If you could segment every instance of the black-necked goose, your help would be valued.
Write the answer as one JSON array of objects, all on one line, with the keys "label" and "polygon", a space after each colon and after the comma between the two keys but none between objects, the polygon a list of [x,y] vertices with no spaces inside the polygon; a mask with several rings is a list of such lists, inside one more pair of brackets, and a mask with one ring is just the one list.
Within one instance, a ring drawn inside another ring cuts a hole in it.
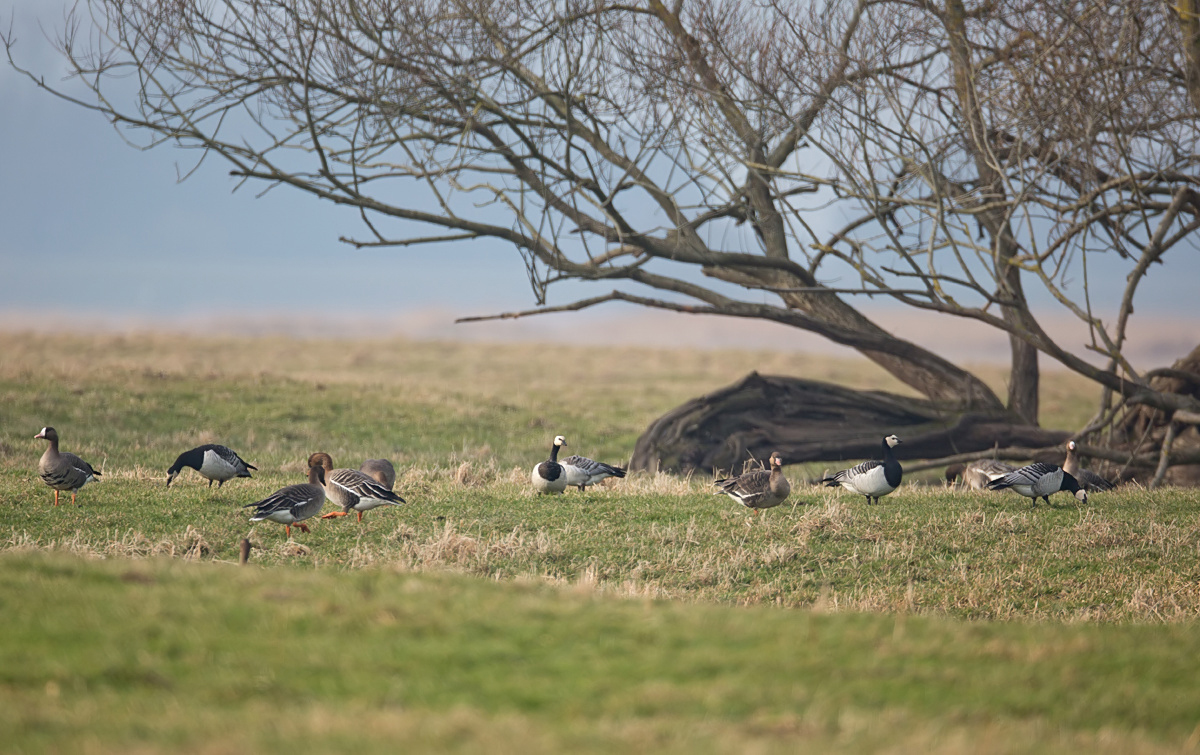
[{"label": "black-necked goose", "polygon": [[250,521],[254,522],[266,520],[284,525],[289,539],[291,526],[296,525],[304,532],[309,532],[308,527],[303,522],[319,513],[325,502],[324,471],[320,465],[309,467],[308,483],[291,485],[278,490],[264,499],[244,506],[243,508],[256,507],[257,511]]},{"label": "black-necked goose", "polygon": [[1011,489],[1023,496],[1032,498],[1032,506],[1036,506],[1037,498],[1042,497],[1049,505],[1049,495],[1061,491],[1071,491],[1080,502],[1087,503],[1087,493],[1079,484],[1075,477],[1056,465],[1040,462],[1036,462],[1009,473],[988,483],[987,487],[992,490]]},{"label": "black-necked goose", "polygon": [[962,479],[970,490],[985,490],[990,482],[1003,476],[1017,469],[1016,466],[992,459],[980,459],[972,462],[965,467],[962,473]]},{"label": "black-necked goose", "polygon": [[322,518],[334,518],[346,516],[352,511],[356,512],[358,521],[361,522],[364,512],[386,505],[398,506],[407,502],[371,477],[358,470],[348,469],[335,469],[330,454],[319,452],[311,455],[308,461],[310,465],[321,466],[326,474],[324,486],[327,498],[334,504],[342,507],[342,511],[325,514]]},{"label": "black-necked goose", "polygon": [[54,489],[54,505],[59,506],[59,491],[70,491],[72,495],[72,504],[76,502],[76,492],[89,482],[94,482],[102,474],[75,454],[59,452],[59,436],[53,427],[45,427],[33,438],[49,440],[49,446],[39,460],[38,471],[44,483]]},{"label": "black-necked goose", "polygon": [[210,489],[214,480],[218,483],[218,489],[222,486],[223,482],[238,477],[251,478],[250,470],[258,470],[255,466],[248,464],[237,453],[225,446],[213,444],[205,444],[185,452],[178,457],[168,471],[166,486],[169,487],[185,466],[192,468],[209,481],[208,485]]},{"label": "black-necked goose", "polygon": [[567,486],[577,486],[582,492],[588,485],[595,484],[608,477],[624,478],[627,471],[623,468],[613,466],[577,455],[570,455],[559,462],[563,469]]},{"label": "black-necked goose", "polygon": [[560,435],[554,438],[549,459],[535,466],[531,474],[531,480],[534,488],[538,493],[549,494],[563,493],[567,484],[566,472],[557,459],[560,448],[566,444],[565,438]]},{"label": "black-necked goose", "polygon": [[1087,469],[1081,468],[1078,457],[1076,441],[1072,440],[1067,442],[1067,454],[1062,469],[1067,473],[1073,476],[1084,489],[1090,492],[1106,492],[1114,489],[1115,485],[1103,477]]},{"label": "black-necked goose", "polygon": [[770,471],[759,469],[749,471],[737,476],[714,481],[720,492],[749,508],[758,511],[780,505],[791,492],[790,483],[782,472],[782,457],[777,453],[773,453],[769,459]]},{"label": "black-necked goose", "polygon": [[367,459],[360,467],[359,471],[369,476],[389,490],[393,490],[395,485],[397,475],[393,465],[388,459]]},{"label": "black-necked goose", "polygon": [[893,434],[883,439],[882,443],[883,459],[865,461],[854,467],[840,471],[832,476],[821,480],[829,487],[842,487],[867,497],[869,505],[894,491],[901,483],[903,471],[901,466],[894,456],[893,447],[901,442],[899,438]]}]

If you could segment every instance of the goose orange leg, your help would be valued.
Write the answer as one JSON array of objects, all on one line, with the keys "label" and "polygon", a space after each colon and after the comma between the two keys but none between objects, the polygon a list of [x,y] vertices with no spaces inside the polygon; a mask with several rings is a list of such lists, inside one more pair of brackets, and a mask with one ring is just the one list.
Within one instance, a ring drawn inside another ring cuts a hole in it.
[{"label": "goose orange leg", "polygon": [[363,513],[360,511],[357,512],[357,518],[358,524],[362,522]]},{"label": "goose orange leg", "polygon": [[340,517],[347,516],[347,512],[341,512],[335,511],[322,515],[321,519],[335,518]]},{"label": "goose orange leg", "polygon": [[299,522],[296,526],[304,533],[309,533],[310,531],[307,525]]},{"label": "goose orange leg", "polygon": [[54,491],[54,505],[57,507],[59,504],[59,492],[56,488]]}]

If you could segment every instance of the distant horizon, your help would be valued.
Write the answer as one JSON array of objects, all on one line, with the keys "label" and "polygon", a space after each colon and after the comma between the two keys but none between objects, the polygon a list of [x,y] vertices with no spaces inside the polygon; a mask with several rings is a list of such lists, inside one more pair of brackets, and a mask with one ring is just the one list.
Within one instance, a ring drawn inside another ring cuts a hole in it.
[{"label": "distant horizon", "polygon": [[[635,307],[590,310],[475,323],[455,324],[456,317],[491,314],[498,312],[434,307],[401,309],[388,313],[329,313],[299,314],[288,311],[185,311],[167,316],[111,311],[74,311],[58,308],[0,307],[0,332],[128,334],[142,333],[224,337],[346,338],[355,340],[402,339],[421,341],[570,344],[576,346],[620,346],[714,350],[767,350],[860,358],[862,354],[812,333],[770,322],[639,309]],[[1008,364],[1008,335],[976,322],[948,316],[883,307],[866,313],[890,331],[958,364]],[[1191,319],[1150,315],[1131,318],[1126,356],[1135,367],[1142,370],[1168,366],[1200,344],[1200,323]],[[1081,333],[1081,324],[1060,317],[1042,324],[1065,347],[1083,351],[1070,338]],[[1043,354],[1040,361],[1042,369],[1068,369]],[[1101,363],[1099,355],[1088,352],[1089,362]]]}]

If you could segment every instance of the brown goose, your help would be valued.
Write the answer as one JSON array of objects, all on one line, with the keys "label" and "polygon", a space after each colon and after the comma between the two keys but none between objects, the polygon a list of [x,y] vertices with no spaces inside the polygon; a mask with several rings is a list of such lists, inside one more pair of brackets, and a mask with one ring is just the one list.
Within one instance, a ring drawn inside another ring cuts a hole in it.
[{"label": "brown goose", "polygon": [[1090,492],[1106,492],[1114,489],[1115,485],[1110,481],[1091,471],[1081,467],[1078,459],[1076,442],[1072,440],[1067,442],[1067,454],[1062,469],[1067,473],[1075,477],[1083,488]]},{"label": "brown goose", "polygon": [[393,490],[395,485],[396,477],[396,472],[394,467],[390,461],[386,459],[367,459],[360,467],[359,471],[369,476],[385,487],[389,490]]},{"label": "brown goose", "polygon": [[286,536],[290,539],[290,527],[295,524],[304,532],[309,532],[308,526],[301,523],[320,512],[325,500],[324,471],[321,466],[310,466],[308,483],[291,485],[278,490],[262,500],[243,506],[243,508],[257,507],[257,511],[250,521],[254,522],[266,520],[285,525]]},{"label": "brown goose", "polygon": [[310,466],[321,466],[325,473],[324,489],[327,497],[334,504],[342,507],[343,511],[326,514],[321,518],[335,518],[347,515],[354,510],[360,523],[363,513],[379,506],[404,504],[405,500],[367,475],[357,470],[347,469],[334,469],[332,459],[328,453],[319,452],[311,455],[309,459]]},{"label": "brown goose", "polygon": [[97,480],[102,475],[87,462],[73,454],[59,452],[59,437],[54,427],[45,427],[33,438],[49,440],[49,446],[40,459],[38,470],[43,482],[55,490],[54,505],[59,506],[59,491],[71,491],[73,504],[76,500],[76,492],[86,484]]},{"label": "brown goose", "polygon": [[769,460],[771,471],[760,469],[752,470],[735,477],[719,479],[714,482],[721,492],[749,508],[758,511],[777,506],[785,500],[790,493],[790,483],[782,473],[782,458],[777,452],[772,454]]},{"label": "brown goose", "polygon": [[962,479],[970,490],[986,490],[990,482],[1015,470],[1016,466],[992,459],[981,459],[972,462],[965,467],[962,473]]}]

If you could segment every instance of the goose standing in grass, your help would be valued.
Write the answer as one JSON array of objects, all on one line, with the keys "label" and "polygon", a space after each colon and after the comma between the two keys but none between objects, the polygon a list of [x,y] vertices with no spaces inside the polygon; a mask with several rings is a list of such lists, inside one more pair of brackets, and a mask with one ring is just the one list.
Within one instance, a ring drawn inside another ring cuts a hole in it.
[{"label": "goose standing in grass", "polygon": [[76,503],[76,492],[89,482],[94,482],[102,475],[87,462],[74,454],[59,452],[59,437],[55,428],[46,426],[33,438],[49,440],[49,445],[39,461],[38,470],[43,482],[54,490],[54,505],[59,506],[59,491],[71,491],[72,503]]},{"label": "goose standing in grass", "polygon": [[878,502],[880,498],[893,492],[901,483],[903,471],[901,466],[894,456],[893,448],[902,441],[893,433],[882,440],[883,459],[865,461],[854,467],[839,472],[822,480],[828,488],[840,486],[866,497],[869,504]]},{"label": "goose standing in grass", "polygon": [[279,489],[266,498],[244,506],[243,508],[257,507],[257,511],[250,521],[254,522],[267,520],[284,525],[287,537],[291,537],[290,530],[293,525],[297,526],[304,532],[309,532],[308,527],[303,522],[319,513],[325,502],[324,471],[321,466],[310,466],[308,482],[289,486]]},{"label": "goose standing in grass", "polygon": [[1076,478],[1058,466],[1041,462],[1037,462],[1018,469],[990,482],[987,487],[992,490],[1011,489],[1023,496],[1033,498],[1031,506],[1036,506],[1037,498],[1042,497],[1049,505],[1049,495],[1061,491],[1068,491],[1074,493],[1076,499],[1083,503],[1087,503],[1087,493],[1079,484]]},{"label": "goose standing in grass", "polygon": [[360,467],[359,471],[369,476],[389,490],[393,490],[395,485],[397,475],[393,465],[388,459],[367,459]]},{"label": "goose standing in grass", "polygon": [[970,490],[986,490],[988,483],[1017,469],[1015,465],[1009,464],[993,459],[980,459],[967,464],[961,474],[964,483]]},{"label": "goose standing in grass", "polygon": [[563,459],[560,463],[564,471],[567,486],[578,486],[580,491],[584,491],[587,485],[595,484],[604,479],[611,477],[624,478],[626,474],[626,469],[598,462],[586,457],[576,455],[572,455]]},{"label": "goose standing in grass", "polygon": [[1073,439],[1067,442],[1067,454],[1062,468],[1064,472],[1073,476],[1083,488],[1089,492],[1106,492],[1114,489],[1115,485],[1100,475],[1080,466],[1077,451],[1077,444]]},{"label": "goose standing in grass", "polygon": [[564,492],[567,484],[566,472],[557,459],[560,448],[566,445],[565,437],[559,435],[554,438],[549,459],[535,466],[531,474],[531,481],[535,490],[539,493],[546,494],[556,494]]},{"label": "goose standing in grass", "polygon": [[180,454],[168,471],[166,486],[169,487],[185,466],[192,468],[209,481],[208,485],[210,489],[214,480],[218,483],[218,489],[228,480],[238,477],[251,478],[250,470],[258,470],[255,466],[248,464],[237,453],[225,446],[214,444],[205,444]]},{"label": "goose standing in grass", "polygon": [[334,504],[342,507],[342,511],[325,514],[322,519],[346,516],[354,510],[360,523],[365,512],[386,505],[400,506],[406,501],[371,477],[358,470],[346,469],[334,469],[332,458],[328,453],[319,452],[311,455],[308,460],[309,466],[320,466],[324,471],[324,487],[327,498]]},{"label": "goose standing in grass", "polygon": [[790,483],[781,471],[783,463],[780,454],[776,452],[769,457],[770,471],[759,469],[749,471],[735,477],[725,478],[714,481],[720,492],[760,514],[762,510],[780,505],[787,498],[791,491]]}]

